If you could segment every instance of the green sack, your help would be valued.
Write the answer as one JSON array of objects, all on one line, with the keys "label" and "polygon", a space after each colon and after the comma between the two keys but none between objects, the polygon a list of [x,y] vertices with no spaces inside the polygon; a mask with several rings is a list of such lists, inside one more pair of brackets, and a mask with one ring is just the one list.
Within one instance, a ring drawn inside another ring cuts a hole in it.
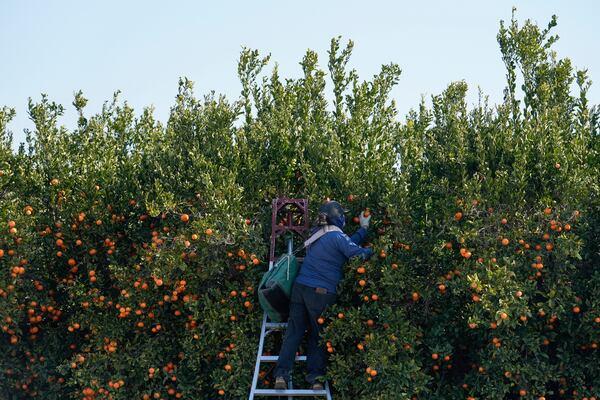
[{"label": "green sack", "polygon": [[260,305],[273,322],[286,322],[289,316],[289,308],[292,286],[298,273],[299,267],[297,259],[294,255],[287,254],[279,258],[274,266],[268,271],[264,275],[258,287],[258,296]]}]

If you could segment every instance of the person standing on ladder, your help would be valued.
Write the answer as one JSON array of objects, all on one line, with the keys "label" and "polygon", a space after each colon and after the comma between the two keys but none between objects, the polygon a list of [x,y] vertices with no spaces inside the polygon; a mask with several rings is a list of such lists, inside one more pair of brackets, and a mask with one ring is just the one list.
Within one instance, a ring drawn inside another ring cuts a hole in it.
[{"label": "person standing on ladder", "polygon": [[305,242],[306,254],[301,268],[292,288],[288,324],[280,351],[275,373],[275,389],[287,389],[297,350],[307,328],[309,332],[307,355],[307,380],[314,390],[323,390],[322,380],[325,374],[327,355],[325,347],[319,344],[322,327],[317,321],[326,307],[335,303],[337,299],[336,288],[343,275],[343,265],[351,258],[357,256],[367,259],[373,254],[372,249],[359,247],[367,236],[370,218],[361,211],[360,220],[360,228],[351,238],[341,230],[345,225],[345,210],[337,201],[330,201],[320,206],[318,225],[313,231],[312,236]]}]

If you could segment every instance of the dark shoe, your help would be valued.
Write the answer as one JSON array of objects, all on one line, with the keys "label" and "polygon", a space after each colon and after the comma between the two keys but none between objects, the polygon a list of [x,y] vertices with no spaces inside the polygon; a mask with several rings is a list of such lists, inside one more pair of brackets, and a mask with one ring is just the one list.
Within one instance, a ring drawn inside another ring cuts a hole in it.
[{"label": "dark shoe", "polygon": [[316,382],[312,384],[312,390],[324,390],[324,385],[320,382]]},{"label": "dark shoe", "polygon": [[279,390],[283,390],[287,389],[287,383],[284,377],[278,376],[275,380],[274,389]]}]

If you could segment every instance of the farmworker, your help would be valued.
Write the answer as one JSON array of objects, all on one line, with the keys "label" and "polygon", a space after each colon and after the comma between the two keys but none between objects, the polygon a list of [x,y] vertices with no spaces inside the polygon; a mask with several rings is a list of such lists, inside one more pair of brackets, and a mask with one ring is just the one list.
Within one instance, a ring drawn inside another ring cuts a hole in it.
[{"label": "farmworker", "polygon": [[357,256],[367,259],[373,254],[372,249],[359,247],[366,238],[371,216],[361,212],[360,219],[360,227],[351,238],[341,230],[345,225],[345,210],[337,201],[329,201],[319,208],[318,226],[313,229],[312,236],[305,242],[306,256],[292,288],[288,324],[281,348],[275,373],[275,389],[287,389],[297,350],[307,328],[309,332],[307,354],[307,382],[311,385],[313,390],[323,390],[322,380],[325,373],[327,354],[325,347],[319,344],[319,336],[323,329],[318,320],[326,307],[335,303],[337,299],[336,286],[343,277],[342,266],[351,258]]}]

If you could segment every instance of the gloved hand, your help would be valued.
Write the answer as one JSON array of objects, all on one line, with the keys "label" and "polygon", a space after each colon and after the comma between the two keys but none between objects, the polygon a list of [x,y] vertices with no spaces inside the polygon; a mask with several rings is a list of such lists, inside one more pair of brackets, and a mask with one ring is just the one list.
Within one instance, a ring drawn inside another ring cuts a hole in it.
[{"label": "gloved hand", "polygon": [[368,216],[365,216],[365,212],[364,211],[360,213],[359,219],[360,217],[360,227],[363,228],[368,229],[370,223],[371,215],[369,212]]}]

